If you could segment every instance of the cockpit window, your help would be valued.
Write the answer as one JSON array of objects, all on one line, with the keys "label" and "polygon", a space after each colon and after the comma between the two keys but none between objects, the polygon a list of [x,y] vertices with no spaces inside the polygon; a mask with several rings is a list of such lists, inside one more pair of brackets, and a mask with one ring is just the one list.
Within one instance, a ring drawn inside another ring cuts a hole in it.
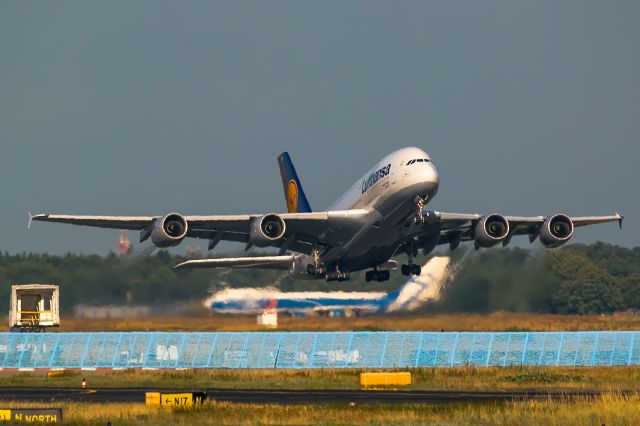
[{"label": "cockpit window", "polygon": [[407,165],[411,165],[417,162],[422,162],[429,163],[430,161],[430,159],[413,159],[408,162],[407,161]]}]

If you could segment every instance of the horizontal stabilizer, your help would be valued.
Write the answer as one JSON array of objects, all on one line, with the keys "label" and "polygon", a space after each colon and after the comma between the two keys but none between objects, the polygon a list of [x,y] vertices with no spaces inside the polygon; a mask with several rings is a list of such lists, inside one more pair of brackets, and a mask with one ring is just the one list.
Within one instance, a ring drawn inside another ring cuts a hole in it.
[{"label": "horizontal stabilizer", "polygon": [[295,260],[295,256],[264,256],[262,257],[248,257],[226,258],[205,259],[191,260],[183,262],[175,266],[174,269],[199,268],[254,268],[263,269],[290,270]]}]

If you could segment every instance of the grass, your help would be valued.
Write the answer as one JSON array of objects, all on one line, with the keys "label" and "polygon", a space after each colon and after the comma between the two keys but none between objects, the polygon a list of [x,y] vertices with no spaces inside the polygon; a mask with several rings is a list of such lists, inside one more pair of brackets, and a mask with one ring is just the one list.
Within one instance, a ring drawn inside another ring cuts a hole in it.
[{"label": "grass", "polygon": [[[370,331],[393,330],[437,331],[554,331],[621,330],[640,330],[640,315],[627,314],[613,315],[597,315],[585,316],[497,312],[489,314],[378,315],[347,318],[292,317],[280,316],[278,331]],[[233,316],[214,315],[207,317],[153,317],[118,319],[91,319],[68,317],[62,317],[60,331],[256,331],[264,329],[256,324],[256,316]]]},{"label": "grass", "polygon": [[[286,370],[277,369],[251,370],[217,369],[200,370],[164,370],[150,371],[136,370],[114,371],[68,371],[60,377],[47,377],[47,372],[0,372],[0,386],[18,386],[79,387],[82,377],[87,380],[90,388],[117,387],[169,388],[186,388],[196,390],[208,388],[256,389],[360,389],[359,374],[361,370],[340,369]],[[477,368],[469,367],[412,369],[413,384],[407,388],[432,390],[439,389],[542,389],[546,388],[599,389],[607,390],[620,389],[636,389],[640,380],[640,368],[623,366],[606,368],[588,367],[533,367]]]},{"label": "grass", "polygon": [[639,395],[621,395],[614,392],[597,397],[566,400],[544,400],[521,402],[464,404],[446,404],[350,405],[346,400],[344,404],[322,405],[297,405],[289,406],[254,404],[240,404],[212,401],[192,409],[170,409],[146,406],[142,404],[118,403],[109,404],[77,403],[43,404],[12,402],[0,403],[3,408],[62,407],[65,425],[85,425],[106,424],[108,419],[115,425],[256,425],[420,425],[424,424],[447,425],[490,425],[495,424],[510,425],[541,424],[555,426],[592,425],[636,425],[638,418]]},{"label": "grass", "polygon": [[[511,389],[602,389],[610,392],[600,397],[565,400],[549,400],[505,403],[364,405],[352,406],[348,404],[291,406],[238,404],[211,401],[198,408],[173,410],[136,404],[55,403],[49,404],[10,402],[0,403],[0,407],[63,407],[65,424],[78,425],[106,424],[109,419],[114,425],[198,425],[202,424],[239,425],[379,425],[396,424],[409,425],[436,424],[440,425],[539,424],[564,426],[581,425],[634,425],[638,423],[639,394],[622,395],[615,392],[619,389],[637,389],[640,378],[640,367],[591,368],[587,367],[522,367],[488,368],[460,367],[412,369],[414,383],[408,388],[433,390],[440,389],[490,390]],[[90,387],[188,388],[194,390],[208,388],[345,389],[359,389],[359,370],[341,369],[307,370],[207,370],[124,371],[66,371],[62,376],[49,378],[45,372],[0,373],[0,386],[33,386],[78,387],[82,378],[86,378]],[[632,314],[600,316],[576,316],[494,313],[492,314],[371,316],[351,318],[281,317],[279,331],[394,330],[455,331],[545,331],[640,330],[640,317]],[[103,319],[95,320],[63,318],[60,331],[237,331],[260,330],[253,316],[214,316],[208,317],[160,317],[129,319]]]}]

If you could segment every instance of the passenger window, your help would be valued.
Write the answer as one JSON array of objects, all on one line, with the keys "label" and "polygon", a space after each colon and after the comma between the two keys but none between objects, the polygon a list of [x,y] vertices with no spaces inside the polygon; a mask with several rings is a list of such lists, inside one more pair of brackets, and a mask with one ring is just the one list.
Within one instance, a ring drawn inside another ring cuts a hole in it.
[{"label": "passenger window", "polygon": [[417,159],[416,162],[421,162],[424,160],[421,159]]},{"label": "passenger window", "polygon": [[410,165],[414,163],[415,161],[416,160],[411,160],[406,164],[409,165]]}]

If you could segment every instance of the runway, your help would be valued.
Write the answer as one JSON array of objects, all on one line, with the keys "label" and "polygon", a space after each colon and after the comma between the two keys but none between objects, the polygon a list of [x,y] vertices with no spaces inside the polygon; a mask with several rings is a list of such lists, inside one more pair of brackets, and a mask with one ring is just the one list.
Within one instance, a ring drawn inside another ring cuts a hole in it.
[{"label": "runway", "polygon": [[[587,389],[572,390],[548,389],[492,391],[430,390],[310,390],[228,389],[109,388],[89,389],[85,390],[74,388],[48,388],[2,387],[0,391],[0,400],[55,402],[65,401],[106,403],[113,402],[145,402],[145,392],[156,391],[166,393],[205,392],[208,400],[242,403],[295,405],[300,404],[338,404],[342,403],[381,404],[418,403],[436,404],[443,403],[466,403],[533,400],[546,399],[572,399],[580,397],[595,397],[607,392],[603,390]],[[615,391],[622,394],[631,394],[639,391],[636,390]]]}]

